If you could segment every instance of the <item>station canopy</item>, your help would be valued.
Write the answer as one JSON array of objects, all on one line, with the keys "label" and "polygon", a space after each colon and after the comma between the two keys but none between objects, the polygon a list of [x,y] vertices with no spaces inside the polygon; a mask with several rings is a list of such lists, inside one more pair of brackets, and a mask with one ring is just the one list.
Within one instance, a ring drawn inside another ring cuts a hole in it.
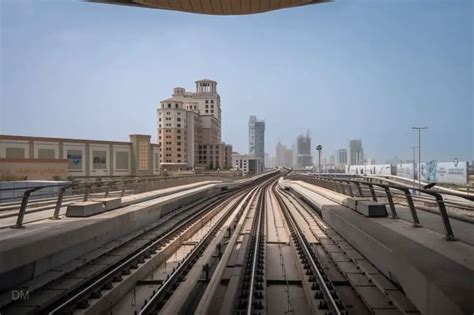
[{"label": "station canopy", "polygon": [[239,15],[260,13],[274,10],[328,2],[328,0],[89,0],[89,2],[95,2],[113,4],[126,5],[151,8],[171,10],[195,13],[215,15]]}]

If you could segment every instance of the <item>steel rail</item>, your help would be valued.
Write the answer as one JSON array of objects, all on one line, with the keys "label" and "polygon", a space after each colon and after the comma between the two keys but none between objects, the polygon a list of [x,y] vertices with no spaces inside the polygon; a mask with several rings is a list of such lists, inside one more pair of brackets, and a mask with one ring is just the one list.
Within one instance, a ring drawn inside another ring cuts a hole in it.
[{"label": "steel rail", "polygon": [[[64,310],[74,308],[80,301],[89,296],[89,294],[95,290],[100,290],[103,286],[112,281],[115,276],[121,275],[122,271],[129,267],[134,262],[148,253],[152,251],[172,235],[197,219],[204,213],[211,210],[214,205],[224,203],[231,198],[235,198],[234,194],[239,192],[237,191],[225,191],[230,195],[223,198],[225,199],[223,200],[218,199],[200,211],[191,215],[185,219],[176,226],[142,249],[126,260],[103,275],[85,288],[83,289],[49,312],[49,314],[60,314],[64,313]],[[249,189],[246,187],[240,190]]]},{"label": "steel rail", "polygon": [[[238,208],[242,201],[255,190],[260,190],[262,186],[266,186],[266,181],[247,193],[240,197],[242,199],[236,202],[214,225],[186,257],[180,263],[178,267],[167,279],[153,295],[145,306],[140,310],[139,315],[151,314],[155,313],[157,304],[159,303],[165,293],[168,292],[184,270],[188,267],[190,263],[195,262],[195,256],[200,253],[206,248],[211,239],[229,216],[234,211]],[[247,202],[252,201],[249,198]],[[245,204],[241,208],[245,208]]]},{"label": "steel rail", "polygon": [[296,222],[293,216],[286,205],[276,186],[272,188],[274,191],[274,193],[287,221],[291,227],[290,230],[297,240],[306,257],[307,260],[310,264],[311,268],[316,275],[319,283],[329,307],[333,314],[340,315],[342,314],[340,310],[338,305],[333,297],[331,292],[326,283],[323,276],[320,271],[319,268],[314,259],[311,251],[306,244],[307,242],[304,236]]},{"label": "steel rail", "polygon": [[252,266],[250,278],[250,283],[247,302],[248,301],[246,314],[251,315],[252,313],[253,307],[254,293],[255,279],[257,275],[258,252],[259,250],[262,231],[261,229],[262,225],[262,218],[264,214],[264,210],[265,190],[267,185],[263,185],[260,191],[259,200],[258,198],[256,212],[258,211],[258,217],[256,225],[255,234],[255,240],[253,246]]}]

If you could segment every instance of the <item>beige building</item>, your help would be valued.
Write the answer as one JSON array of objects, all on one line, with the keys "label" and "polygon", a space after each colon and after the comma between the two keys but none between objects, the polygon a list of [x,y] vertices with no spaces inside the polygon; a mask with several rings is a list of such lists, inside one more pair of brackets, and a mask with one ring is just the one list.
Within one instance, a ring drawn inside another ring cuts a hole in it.
[{"label": "beige building", "polygon": [[197,168],[201,168],[213,170],[226,168],[230,167],[230,158],[226,158],[226,145],[221,140],[221,104],[220,97],[217,91],[217,82],[205,79],[194,82],[196,86],[195,92],[189,92],[181,87],[174,88],[172,96],[160,102],[160,106],[157,110],[158,120],[158,143],[160,147],[160,163],[163,170],[179,170]]},{"label": "beige building", "polygon": [[51,179],[55,177],[65,178],[69,176],[78,177],[134,176],[144,176],[157,175],[159,171],[159,145],[150,143],[150,135],[130,135],[130,141],[126,142],[59,138],[34,137],[5,135],[0,135],[0,176],[15,176],[30,179]]},{"label": "beige building", "polygon": [[234,153],[232,156],[232,163],[235,169],[240,170],[243,176],[259,174],[263,172],[263,160],[260,158],[253,155]]}]

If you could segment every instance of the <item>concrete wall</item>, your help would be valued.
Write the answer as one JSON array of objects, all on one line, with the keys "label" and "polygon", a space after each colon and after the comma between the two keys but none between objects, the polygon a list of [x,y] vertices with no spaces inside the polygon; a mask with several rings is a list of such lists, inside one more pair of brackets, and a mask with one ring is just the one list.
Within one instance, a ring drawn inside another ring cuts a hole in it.
[{"label": "concrete wall", "polygon": [[[96,177],[111,176],[129,176],[133,175],[142,176],[158,175],[160,170],[159,155],[159,145],[150,143],[150,136],[144,135],[130,135],[131,142],[123,142],[109,141],[32,137],[0,135],[0,158],[2,162],[0,168],[0,174],[16,174],[20,176],[26,176],[30,179],[39,179],[50,180],[54,176],[66,177],[70,176],[77,177],[92,176]],[[140,169],[139,161],[147,159],[147,167]],[[140,150],[140,143],[144,143],[146,148],[144,157]],[[66,168],[64,172],[64,159],[66,163]]]},{"label": "concrete wall", "polygon": [[23,159],[0,159],[0,176],[6,176],[4,177],[13,176],[32,180],[45,179],[49,180],[56,176],[64,178],[68,175],[67,168],[67,160],[57,160]]}]

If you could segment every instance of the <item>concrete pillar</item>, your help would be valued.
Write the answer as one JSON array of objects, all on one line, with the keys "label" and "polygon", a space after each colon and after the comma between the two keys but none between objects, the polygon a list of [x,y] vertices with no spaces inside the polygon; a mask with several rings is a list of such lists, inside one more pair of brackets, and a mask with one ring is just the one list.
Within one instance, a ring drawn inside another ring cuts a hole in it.
[{"label": "concrete pillar", "polygon": [[85,176],[88,177],[91,175],[91,169],[90,171],[91,166],[90,159],[90,150],[89,143],[86,143],[85,146],[85,151],[83,159],[84,160],[85,170]]},{"label": "concrete pillar", "polygon": [[[150,143],[151,135],[141,135],[135,134],[130,136],[130,142],[132,143],[131,162],[131,167],[132,175],[137,176],[148,176],[152,175],[152,155],[151,157],[152,152]],[[146,154],[147,162],[147,168],[140,169],[140,162],[141,154]],[[140,145],[145,145],[147,149],[146,152],[140,152]]]},{"label": "concrete pillar", "polygon": [[110,156],[109,163],[109,176],[113,176],[114,174],[114,162],[115,158],[113,150],[113,145],[111,144],[109,144],[109,158]]}]

